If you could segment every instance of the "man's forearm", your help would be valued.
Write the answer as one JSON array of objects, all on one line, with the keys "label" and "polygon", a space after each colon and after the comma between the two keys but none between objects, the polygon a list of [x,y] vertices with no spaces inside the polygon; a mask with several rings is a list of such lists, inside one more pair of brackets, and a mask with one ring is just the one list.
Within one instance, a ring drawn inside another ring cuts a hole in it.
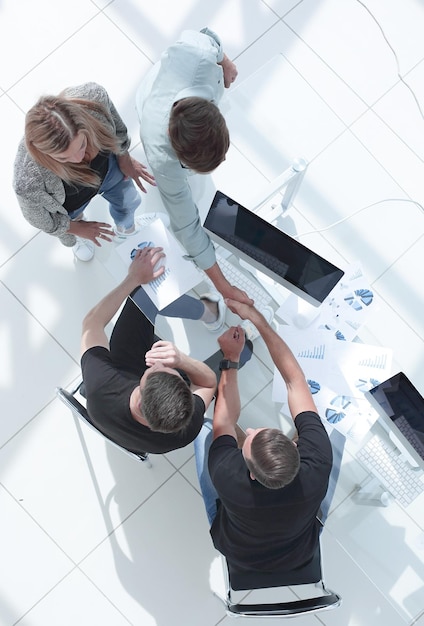
[{"label": "man's forearm", "polygon": [[188,376],[192,384],[197,387],[204,387],[212,389],[216,389],[216,376],[212,369],[204,363],[188,356],[182,353],[180,367]]},{"label": "man's forearm", "polygon": [[301,368],[289,347],[280,336],[257,310],[253,309],[250,319],[260,333],[269,351],[273,361],[286,383],[290,384],[299,377],[303,379],[304,375]]},{"label": "man's forearm", "polygon": [[84,320],[84,325],[91,324],[105,328],[119,309],[119,308],[124,301],[139,284],[136,278],[128,275],[121,283],[108,294],[95,306],[89,311]]},{"label": "man's forearm", "polygon": [[221,376],[218,387],[218,391],[213,418],[213,433],[214,439],[224,434],[230,434],[236,438],[236,432],[235,428],[239,417],[241,408],[240,397],[238,387],[238,375],[237,370],[233,369],[221,371]]},{"label": "man's forearm", "polygon": [[227,279],[226,279],[219,266],[216,262],[209,269],[204,270],[209,279],[212,281],[217,290],[223,295],[227,289],[231,288],[231,286]]}]

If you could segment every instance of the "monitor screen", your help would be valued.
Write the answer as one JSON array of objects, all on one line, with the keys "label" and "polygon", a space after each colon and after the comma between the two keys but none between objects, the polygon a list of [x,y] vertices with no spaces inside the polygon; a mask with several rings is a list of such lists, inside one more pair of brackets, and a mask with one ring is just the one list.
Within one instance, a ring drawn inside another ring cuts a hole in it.
[{"label": "monitor screen", "polygon": [[395,427],[395,433],[410,454],[422,466],[424,458],[424,399],[403,372],[401,372],[371,389],[367,395],[385,423]]},{"label": "monitor screen", "polygon": [[320,305],[345,273],[288,235],[245,208],[221,192],[217,190],[205,221],[204,226],[213,239],[279,283],[315,306]]}]

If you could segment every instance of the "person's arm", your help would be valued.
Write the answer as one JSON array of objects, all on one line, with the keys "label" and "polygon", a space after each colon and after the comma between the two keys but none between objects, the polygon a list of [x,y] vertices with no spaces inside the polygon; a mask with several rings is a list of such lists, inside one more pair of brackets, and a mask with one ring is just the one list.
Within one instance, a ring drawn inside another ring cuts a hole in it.
[{"label": "person's arm", "polygon": [[[13,187],[24,218],[34,227],[54,236],[62,236],[68,231],[70,220],[69,215],[63,207],[61,202],[65,201],[65,192],[62,181],[55,175],[37,164],[28,153],[24,139],[19,144],[14,164]],[[50,189],[51,193],[47,193],[46,189]]]},{"label": "person's arm", "polygon": [[[17,195],[17,198],[24,217],[31,225],[41,230],[47,234],[59,237],[69,234],[88,239],[98,246],[100,246],[101,242],[112,241],[114,234],[112,228],[108,223],[80,220],[74,221],[70,220],[69,216],[56,209],[63,208],[51,195],[41,189],[35,193],[27,193],[25,197]],[[96,238],[100,238],[98,242]]]},{"label": "person's arm", "polygon": [[121,152],[117,156],[118,165],[122,173],[127,177],[133,179],[142,192],[147,193],[140,179],[141,178],[150,184],[154,186],[155,182],[154,177],[147,170],[146,166],[130,156],[128,151],[130,144],[127,128],[117,110],[106,91],[104,92],[107,99],[107,106],[115,126],[115,130],[117,137],[121,143]]},{"label": "person's arm", "polygon": [[237,314],[243,319],[249,319],[256,327],[260,333],[269,351],[274,363],[284,380],[287,387],[288,395],[288,402],[291,415],[294,420],[299,413],[306,411],[318,412],[302,369],[288,346],[284,341],[265,319],[263,315],[252,306],[241,304],[233,300],[226,300],[226,304],[232,312]]},{"label": "person's arm", "polygon": [[209,268],[204,270],[207,275],[214,285],[218,292],[220,292],[224,298],[228,298],[248,305],[252,305],[253,301],[246,292],[234,285],[231,285],[222,272],[222,271],[217,262]]},{"label": "person's arm", "polygon": [[69,226],[67,233],[92,241],[96,246],[100,247],[103,242],[110,242],[114,239],[115,234],[110,224],[101,222],[89,221],[84,220],[71,220]]},{"label": "person's arm", "polygon": [[224,84],[225,88],[229,88],[234,81],[236,80],[238,73],[236,66],[227,56],[228,55],[224,54],[222,61],[217,64],[222,66],[223,70],[224,80]]},{"label": "person's arm", "polygon": [[135,159],[127,152],[117,156],[118,165],[121,171],[126,177],[134,180],[134,181],[142,192],[146,193],[146,190],[139,179],[141,178],[150,184],[156,186],[155,180],[152,174],[149,173],[146,166]]},{"label": "person's arm", "polygon": [[81,344],[81,355],[87,350],[95,346],[101,346],[109,349],[109,341],[105,332],[105,327],[116,313],[121,305],[136,287],[147,283],[161,275],[164,271],[164,266],[160,267],[155,273],[153,269],[159,259],[165,256],[162,251],[162,248],[144,248],[143,250],[139,250],[129,268],[126,278],[94,307],[91,310],[85,317],[83,321]]},{"label": "person's arm", "polygon": [[190,387],[193,393],[201,397],[207,410],[213,398],[216,390],[216,376],[212,369],[202,362],[192,358],[182,352],[171,342],[160,340],[155,343],[145,356],[146,365],[150,367],[156,363],[160,363],[165,366],[179,369],[185,372],[191,381]]},{"label": "person's arm", "polygon": [[198,209],[193,199],[191,189],[188,183],[186,173],[179,163],[168,163],[166,165],[166,172],[152,168],[163,203],[170,217],[171,227],[174,234],[195,264],[207,274],[217,290],[225,298],[229,298],[250,304],[254,303],[244,291],[230,284],[223,274],[216,260],[215,250],[210,238],[201,226]]},{"label": "person's arm", "polygon": [[[35,163],[28,153],[23,142],[21,142],[15,161],[15,171],[13,184],[21,210],[25,219],[33,226],[41,230],[47,234],[59,237],[63,237],[69,234],[89,239],[99,246],[101,241],[111,241],[114,234],[110,225],[106,223],[80,220],[72,221],[60,201],[65,202],[65,191],[62,180],[53,173]],[[100,237],[100,243],[95,239]]]},{"label": "person's arm", "polygon": [[59,237],[69,232],[69,226],[71,221],[68,215],[61,212],[62,206],[40,186],[40,190],[28,191],[21,193],[17,193],[17,199],[23,215],[26,221],[34,227],[50,235]]},{"label": "person's arm", "polygon": [[[120,169],[125,176],[133,179],[142,192],[146,192],[139,178],[141,178],[150,184],[154,185],[154,177],[148,172],[146,167],[131,156],[128,151],[131,143],[127,128],[105,88],[97,83],[91,82],[76,88],[77,92],[82,92],[83,97],[93,100],[102,104],[105,108],[110,116],[109,121],[112,125],[119,143],[119,152],[117,155],[118,164]],[[67,90],[72,93],[72,88]]]},{"label": "person's arm", "polygon": [[[240,398],[238,386],[238,370],[231,368],[222,370],[218,387],[218,391],[213,418],[213,439],[226,434],[232,436],[237,440],[236,426],[240,413]],[[223,358],[233,362],[239,362],[241,352],[244,346],[245,340],[243,329],[239,326],[228,329],[218,340],[218,342],[223,353]]]},{"label": "person's arm", "polygon": [[115,128],[115,132],[120,144],[120,154],[124,154],[128,152],[131,142],[126,125],[119,114],[106,89],[96,83],[89,83],[87,86],[94,89],[94,99],[100,101],[105,105],[112,119]]}]

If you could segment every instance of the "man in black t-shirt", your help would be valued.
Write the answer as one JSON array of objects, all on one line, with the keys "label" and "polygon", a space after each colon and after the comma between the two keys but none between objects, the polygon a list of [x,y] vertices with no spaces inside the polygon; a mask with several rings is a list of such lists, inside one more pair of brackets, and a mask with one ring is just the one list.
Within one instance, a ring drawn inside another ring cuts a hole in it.
[{"label": "man in black t-shirt", "polygon": [[[205,424],[195,443],[196,456],[199,479],[210,523],[213,543],[233,567],[261,572],[285,571],[307,564],[311,559],[318,545],[320,525],[316,517],[327,490],[329,476],[332,465],[332,453],[330,441],[319,417],[307,383],[299,364],[286,344],[255,308],[232,300],[225,300],[228,308],[243,319],[249,319],[258,329],[276,366],[287,385],[289,406],[298,434],[296,444],[276,428],[248,428],[241,450],[237,444],[236,424],[240,413],[240,401],[237,379],[237,366],[244,341],[244,333],[240,326],[231,328],[218,339],[224,357],[212,425]],[[213,440],[208,451],[208,439]]]},{"label": "man in black t-shirt", "polygon": [[[161,248],[146,248],[138,251],[123,282],[105,297],[88,313],[83,322],[81,349],[82,356],[81,361],[87,408],[91,420],[98,429],[119,445],[133,452],[164,453],[184,446],[193,441],[199,432],[203,423],[205,411],[213,398],[216,387],[216,376],[208,366],[184,354],[169,341],[155,341],[153,325],[129,296],[140,286],[160,276],[165,268],[153,269],[164,255]],[[104,329],[125,300],[125,304],[116,323],[109,342]],[[187,296],[183,296],[192,309],[200,302]],[[204,304],[199,304],[200,310],[204,310]],[[188,382],[182,377],[181,372],[188,378]]]}]

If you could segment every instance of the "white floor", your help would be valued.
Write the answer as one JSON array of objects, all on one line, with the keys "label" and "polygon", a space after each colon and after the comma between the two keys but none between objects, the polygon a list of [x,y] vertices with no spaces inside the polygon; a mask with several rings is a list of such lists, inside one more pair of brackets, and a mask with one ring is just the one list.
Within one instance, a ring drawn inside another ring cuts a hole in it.
[{"label": "white floor", "polygon": [[[231,623],[211,591],[210,576],[216,564],[196,480],[192,448],[155,458],[152,470],[135,463],[76,422],[55,397],[55,386],[66,386],[78,375],[80,323],[84,313],[114,285],[103,263],[109,252],[102,250],[91,264],[75,264],[71,253],[52,238],[33,229],[23,220],[11,187],[13,158],[23,130],[24,114],[41,93],[57,93],[66,86],[92,80],[104,84],[131,131],[134,153],[142,159],[134,102],[137,84],[165,48],[186,28],[211,27],[221,35],[227,54],[239,64],[239,86],[227,108],[232,144],[227,160],[210,179],[197,180],[199,197],[210,198],[213,185],[247,204],[263,183],[282,172],[293,157],[304,156],[311,165],[285,225],[299,233],[322,228],[384,199],[323,234],[301,239],[337,264],[360,259],[382,306],[369,324],[364,339],[394,348],[395,370],[402,369],[424,393],[424,318],[423,314],[424,210],[408,200],[424,203],[424,118],[409,88],[399,79],[399,71],[424,109],[424,6],[418,0],[364,0],[215,0],[155,0],[75,0],[68,2],[2,0],[0,4],[0,101],[3,185],[0,246],[1,342],[0,502],[0,625],[38,626],[77,625],[210,626]],[[300,625],[394,626],[411,623],[424,605],[422,581],[417,581],[408,601],[399,607],[394,599],[403,573],[414,568],[414,557],[409,547],[390,555],[399,572],[377,572],[371,582],[329,534],[324,533],[327,582],[343,594],[344,604],[339,610],[296,621]],[[241,374],[244,424],[276,418],[270,401],[272,373],[259,343],[256,356]],[[170,328],[181,348],[202,359],[215,349],[215,339],[195,324],[174,323]],[[356,479],[354,462],[339,489],[329,525],[339,530],[353,524],[344,508]],[[368,9],[375,15],[399,60],[399,70],[394,55]],[[154,205],[156,194],[149,191],[144,210]],[[402,533],[402,521],[394,517],[392,529]],[[243,108],[244,117],[234,113],[234,101]],[[92,211],[106,216],[100,200]],[[414,623],[424,626],[423,613]],[[424,527],[413,523],[415,533]]]}]

